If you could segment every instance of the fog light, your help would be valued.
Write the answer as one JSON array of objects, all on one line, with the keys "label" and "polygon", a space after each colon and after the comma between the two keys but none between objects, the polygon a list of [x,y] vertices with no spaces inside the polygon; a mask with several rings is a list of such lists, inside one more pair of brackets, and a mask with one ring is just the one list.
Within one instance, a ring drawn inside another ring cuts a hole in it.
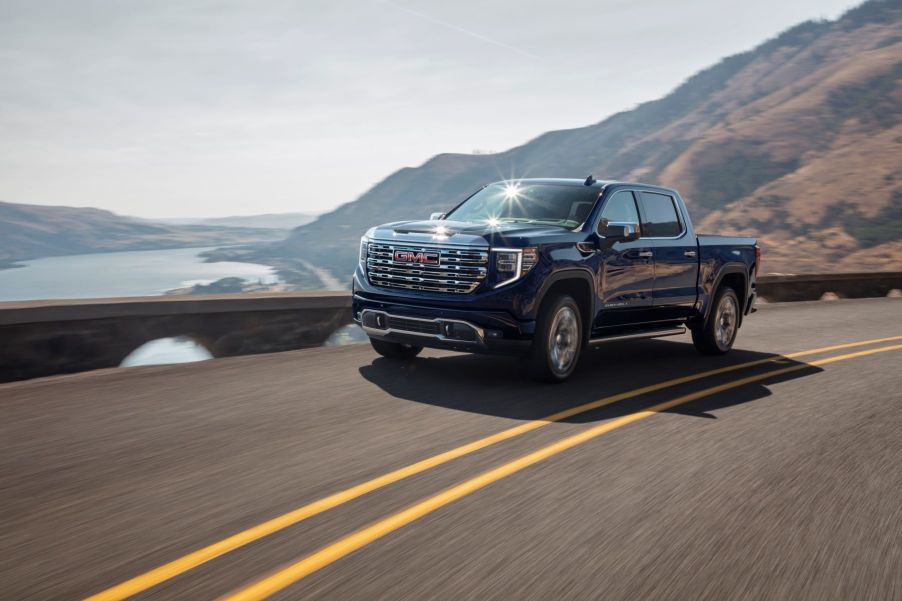
[{"label": "fog light", "polygon": [[456,340],[471,341],[476,340],[476,333],[473,328],[465,324],[457,323],[446,324],[446,326],[450,327],[450,337]]},{"label": "fog light", "polygon": [[386,329],[386,318],[384,314],[379,313],[375,313],[371,311],[366,311],[362,313],[362,325],[366,327],[377,329]]}]

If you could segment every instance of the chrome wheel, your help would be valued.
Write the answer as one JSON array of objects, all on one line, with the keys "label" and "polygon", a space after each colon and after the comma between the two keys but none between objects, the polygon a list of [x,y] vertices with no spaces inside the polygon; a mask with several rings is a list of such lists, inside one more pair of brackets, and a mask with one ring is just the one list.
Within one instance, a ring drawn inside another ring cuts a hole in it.
[{"label": "chrome wheel", "polygon": [[580,338],[578,319],[574,310],[568,306],[563,306],[557,312],[554,317],[550,331],[549,344],[549,355],[552,369],[559,374],[565,374],[570,368],[575,360],[579,350]]},{"label": "chrome wheel", "polygon": [[732,344],[736,332],[737,324],[738,309],[735,298],[731,295],[724,295],[721,300],[718,306],[715,321],[714,333],[717,344],[722,349],[729,349]]}]

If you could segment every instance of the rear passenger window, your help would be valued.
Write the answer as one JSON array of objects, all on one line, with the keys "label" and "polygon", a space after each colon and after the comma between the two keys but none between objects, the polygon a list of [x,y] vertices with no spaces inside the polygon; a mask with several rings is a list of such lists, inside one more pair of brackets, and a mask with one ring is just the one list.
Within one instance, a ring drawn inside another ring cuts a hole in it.
[{"label": "rear passenger window", "polygon": [[674,237],[679,235],[682,230],[674,200],[670,195],[639,191],[639,197],[643,213],[642,229],[644,237]]}]

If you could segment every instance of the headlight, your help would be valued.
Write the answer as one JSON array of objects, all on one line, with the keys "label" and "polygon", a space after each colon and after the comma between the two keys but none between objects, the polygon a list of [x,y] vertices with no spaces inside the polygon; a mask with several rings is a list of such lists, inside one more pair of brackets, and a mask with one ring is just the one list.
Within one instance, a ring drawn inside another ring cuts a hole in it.
[{"label": "headlight", "polygon": [[366,236],[362,236],[360,241],[359,258],[359,262],[365,273],[366,268],[366,264],[368,255],[368,239]]},{"label": "headlight", "polygon": [[536,247],[526,247],[521,249],[503,248],[498,248],[492,249],[495,257],[495,271],[497,272],[499,281],[493,286],[496,288],[509,284],[519,279],[528,273],[538,263],[538,253]]}]

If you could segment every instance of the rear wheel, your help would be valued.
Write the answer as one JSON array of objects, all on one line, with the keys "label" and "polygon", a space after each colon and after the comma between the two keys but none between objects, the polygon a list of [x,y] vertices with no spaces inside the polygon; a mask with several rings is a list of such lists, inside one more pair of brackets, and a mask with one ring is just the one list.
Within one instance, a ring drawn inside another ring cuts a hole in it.
[{"label": "rear wheel", "polygon": [[414,358],[421,352],[424,347],[380,340],[374,338],[370,338],[371,344],[375,351],[384,357],[391,359],[409,360]]},{"label": "rear wheel", "polygon": [[710,355],[724,354],[732,348],[738,329],[740,315],[738,298],[734,290],[729,287],[721,287],[715,297],[714,304],[708,318],[703,324],[692,329],[692,336],[695,347],[700,353]]},{"label": "rear wheel", "polygon": [[529,375],[535,379],[542,381],[558,382],[567,379],[576,368],[583,345],[583,327],[579,307],[574,299],[568,295],[563,295],[553,299],[542,307],[537,323],[536,333],[524,363]]}]

